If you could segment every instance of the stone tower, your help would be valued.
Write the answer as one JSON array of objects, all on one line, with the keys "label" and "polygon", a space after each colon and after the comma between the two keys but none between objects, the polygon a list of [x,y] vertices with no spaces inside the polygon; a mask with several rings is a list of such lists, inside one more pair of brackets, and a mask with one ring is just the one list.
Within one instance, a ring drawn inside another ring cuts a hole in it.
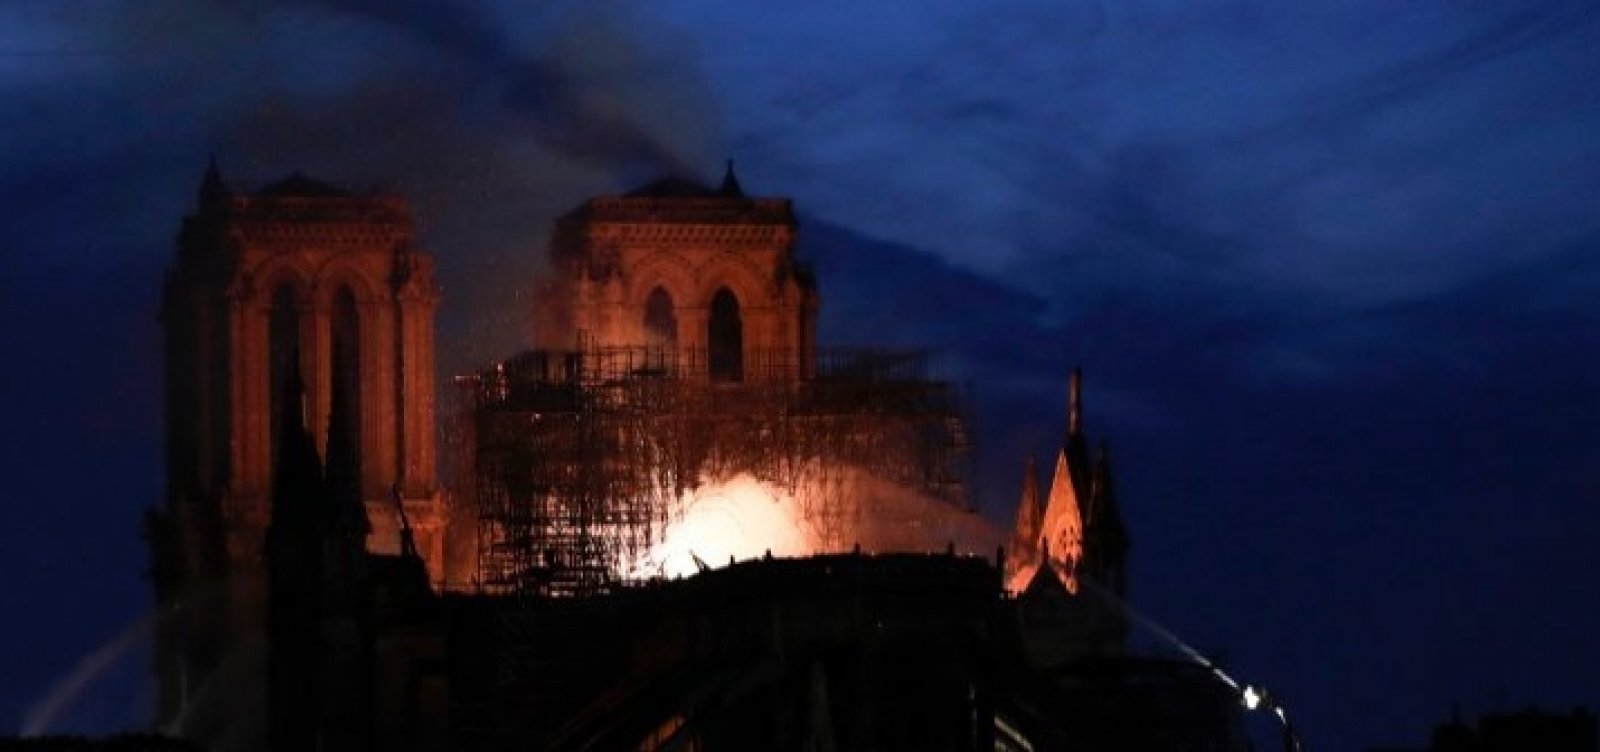
[{"label": "stone tower", "polygon": [[1034,467],[1030,461],[1025,476],[1009,563],[1008,581],[1013,590],[1022,590],[1040,567],[1049,564],[1070,592],[1078,592],[1080,580],[1086,577],[1112,596],[1123,597],[1126,585],[1126,561],[1130,544],[1115,494],[1109,450],[1103,442],[1098,456],[1092,458],[1082,419],[1082,373],[1075,367],[1069,383],[1068,426],[1057,453],[1046,502],[1041,507]]},{"label": "stone tower", "polygon": [[430,258],[414,247],[414,226],[407,207],[399,197],[352,194],[297,174],[255,191],[229,190],[213,162],[201,183],[196,210],[182,222],[176,262],[166,278],[161,316],[166,342],[167,501],[149,517],[153,575],[158,600],[170,614],[161,624],[156,663],[161,680],[160,717],[170,719],[187,700],[184,696],[245,641],[258,638],[265,624],[265,541],[271,513],[273,473],[282,439],[278,420],[291,382],[304,383],[305,416],[315,450],[326,457],[332,396],[339,387],[350,401],[350,432],[360,476],[353,481],[373,526],[367,548],[380,554],[400,551],[398,502],[416,531],[416,542],[436,581],[442,577],[444,515],[435,477],[434,311],[438,300]]},{"label": "stone tower", "polygon": [[686,376],[732,381],[804,378],[814,368],[817,295],[810,274],[794,260],[795,219],[788,199],[749,198],[744,193],[730,165],[717,190],[675,177],[661,180],[624,195],[592,198],[558,220],[551,244],[552,277],[542,293],[535,321],[535,342],[543,350],[632,350]]}]

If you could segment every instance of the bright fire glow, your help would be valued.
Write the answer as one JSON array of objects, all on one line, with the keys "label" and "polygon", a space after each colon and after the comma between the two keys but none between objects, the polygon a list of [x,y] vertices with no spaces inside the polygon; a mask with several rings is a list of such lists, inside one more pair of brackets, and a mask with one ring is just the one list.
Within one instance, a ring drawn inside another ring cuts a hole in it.
[{"label": "bright fire glow", "polygon": [[742,473],[724,480],[706,481],[680,498],[677,514],[669,520],[658,542],[625,569],[635,579],[691,576],[701,569],[723,567],[732,559],[743,561],[770,555],[777,558],[848,552],[858,546],[865,553],[909,552],[932,553],[953,548],[961,554],[992,555],[1000,539],[995,529],[976,515],[863,476],[851,477],[845,493],[812,492],[803,483],[795,493]]},{"label": "bright fire glow", "polygon": [[708,484],[686,492],[681,504],[682,514],[669,522],[660,542],[634,565],[635,575],[678,577],[695,574],[701,568],[696,559],[711,567],[724,566],[731,558],[741,560],[763,556],[770,552],[774,556],[798,556],[811,553],[810,539],[803,527],[792,496],[741,473],[728,481]]}]

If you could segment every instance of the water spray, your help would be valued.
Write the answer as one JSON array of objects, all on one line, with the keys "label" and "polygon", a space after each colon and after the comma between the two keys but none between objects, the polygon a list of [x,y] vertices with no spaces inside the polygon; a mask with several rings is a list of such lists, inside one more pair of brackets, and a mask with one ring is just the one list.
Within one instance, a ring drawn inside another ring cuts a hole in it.
[{"label": "water spray", "polygon": [[1240,683],[1212,661],[1165,628],[1089,578],[1079,576],[1079,582],[1082,590],[1093,594],[1103,602],[1117,609],[1123,616],[1136,623],[1163,640],[1195,663],[1211,672],[1216,678],[1238,694],[1242,705],[1249,711],[1266,710],[1278,720],[1283,730],[1283,748],[1288,752],[1300,752],[1303,747],[1282,705],[1263,687]]},{"label": "water spray", "polygon": [[100,646],[81,657],[70,671],[53,683],[48,693],[26,712],[19,734],[24,737],[38,736],[49,732],[60,716],[91,686],[134,647],[142,642],[153,630],[157,622],[163,615],[160,610],[152,610],[128,625]]}]

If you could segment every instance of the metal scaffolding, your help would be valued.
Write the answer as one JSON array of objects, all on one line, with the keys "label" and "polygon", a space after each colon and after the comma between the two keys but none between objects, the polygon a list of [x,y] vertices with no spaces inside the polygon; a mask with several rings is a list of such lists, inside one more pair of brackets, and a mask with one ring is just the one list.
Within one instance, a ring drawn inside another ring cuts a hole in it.
[{"label": "metal scaffolding", "polygon": [[684,493],[702,480],[744,473],[798,495],[806,518],[825,548],[847,548],[857,517],[868,512],[850,495],[850,473],[862,473],[959,507],[967,507],[971,442],[957,393],[948,383],[928,377],[927,354],[865,350],[818,351],[802,371],[799,352],[747,350],[738,380],[709,378],[704,351],[641,347],[529,352],[459,381],[468,391],[472,483],[478,508],[479,584],[488,591],[561,596],[603,593],[628,579],[623,567],[653,546],[679,510]]}]

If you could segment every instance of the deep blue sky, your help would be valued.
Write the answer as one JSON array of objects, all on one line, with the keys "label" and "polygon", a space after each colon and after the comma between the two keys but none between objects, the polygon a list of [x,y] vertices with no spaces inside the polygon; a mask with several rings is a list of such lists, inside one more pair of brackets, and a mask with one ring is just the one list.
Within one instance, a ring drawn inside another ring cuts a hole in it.
[{"label": "deep blue sky", "polygon": [[[1009,516],[1025,452],[1048,453],[1061,427],[1066,369],[1087,369],[1090,432],[1111,440],[1134,545],[1134,603],[1191,643],[1222,653],[1238,675],[1275,687],[1320,750],[1418,741],[1449,708],[1600,705],[1600,392],[1600,7],[1590,2],[1276,2],[1152,0],[1017,2],[813,3],[784,14],[733,2],[553,3],[532,14],[510,0],[465,12],[444,1],[13,0],[0,6],[0,377],[0,501],[0,732],[16,729],[54,681],[138,623],[149,607],[137,521],[161,492],[158,292],[175,233],[210,150],[233,178],[271,179],[296,169],[355,185],[383,182],[411,197],[445,285],[441,353],[448,371],[516,348],[549,217],[590,194],[623,189],[670,168],[712,178],[730,155],[751,192],[792,196],[805,217],[802,246],[821,271],[825,341],[940,345],[952,375],[972,384],[979,416],[981,501],[995,518]],[[103,730],[142,718],[142,699],[102,688],[59,716],[65,729]],[[133,639],[109,686],[135,687],[142,647]]]}]

